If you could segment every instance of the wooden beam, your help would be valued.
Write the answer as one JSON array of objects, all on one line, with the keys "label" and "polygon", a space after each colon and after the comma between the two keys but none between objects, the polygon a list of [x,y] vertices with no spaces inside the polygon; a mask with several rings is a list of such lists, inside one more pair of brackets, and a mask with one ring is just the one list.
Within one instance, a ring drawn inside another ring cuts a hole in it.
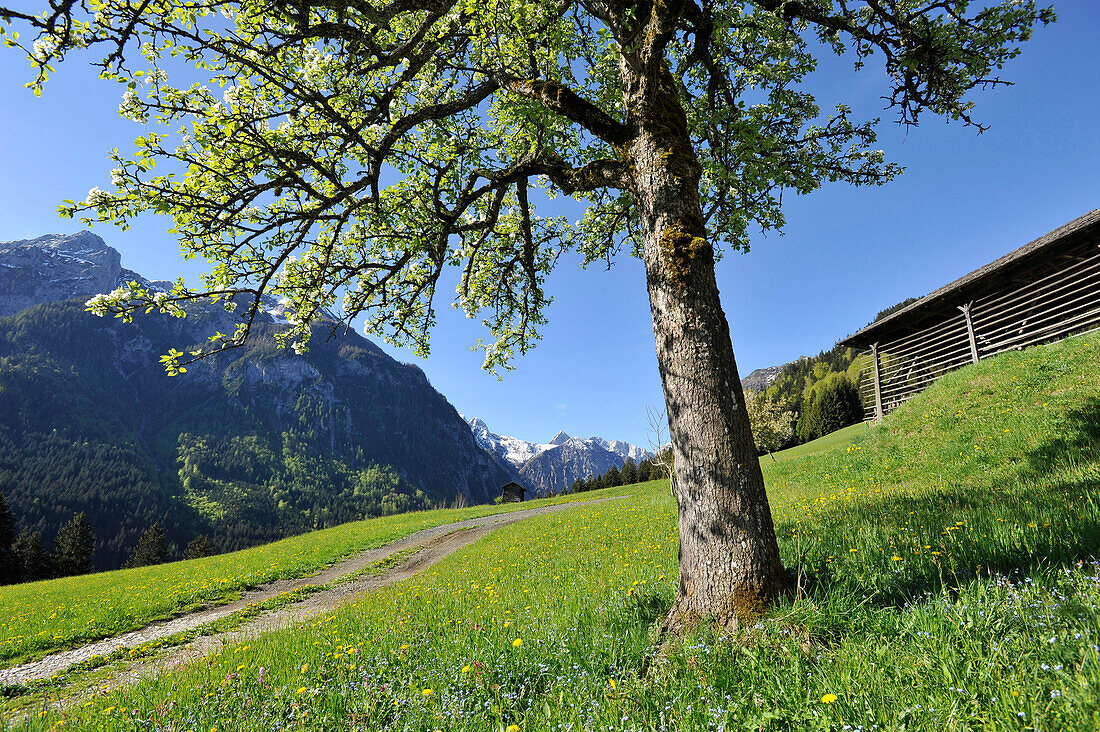
[{"label": "wooden beam", "polygon": [[975,364],[979,362],[979,356],[976,339],[976,335],[971,316],[971,311],[972,301],[958,307],[962,311],[965,321],[968,335],[972,361]]},{"label": "wooden beam", "polygon": [[878,342],[871,345],[871,351],[875,397],[875,423],[882,423],[884,415],[882,403],[882,396],[880,374],[880,366],[878,348]]}]

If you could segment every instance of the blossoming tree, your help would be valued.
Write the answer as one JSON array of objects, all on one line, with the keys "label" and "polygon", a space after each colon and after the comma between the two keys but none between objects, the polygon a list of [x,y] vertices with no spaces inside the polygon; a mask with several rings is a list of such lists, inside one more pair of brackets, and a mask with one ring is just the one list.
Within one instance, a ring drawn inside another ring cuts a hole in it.
[{"label": "blossoming tree", "polygon": [[[301,348],[319,311],[332,308],[347,321],[365,314],[368,331],[426,352],[441,272],[460,269],[457,303],[469,313],[482,313],[491,338],[484,344],[486,368],[499,368],[537,339],[547,301],[543,283],[563,250],[578,249],[586,260],[610,259],[624,247],[643,259],[674,457],[681,543],[679,592],[667,626],[674,629],[704,614],[730,624],[755,614],[785,590],[786,582],[715,279],[714,260],[721,248],[745,249],[750,226],[766,230],[783,225],[780,191],[810,192],[826,181],[879,185],[899,172],[874,146],[874,123],[855,120],[845,104],[824,114],[804,84],[820,53],[849,53],[858,66],[875,60],[885,64],[885,99],[901,123],[913,125],[925,110],[973,125],[970,89],[1002,83],[996,74],[1038,24],[1054,17],[1030,0],[1009,0],[982,8],[967,0],[191,0],[53,0],[41,14],[0,7],[8,41],[26,50],[39,75],[30,84],[38,90],[55,64],[76,49],[95,54],[105,78],[124,82],[121,114],[154,127],[129,155],[115,155],[112,188],[66,204],[63,212],[124,225],[143,211],[171,214],[186,256],[203,255],[213,264],[201,288],[156,294],[134,285],[89,303],[99,313],[155,308],[180,314],[192,300],[217,300],[242,315],[235,334],[216,334],[206,349],[164,357],[170,373],[205,354],[243,342],[267,292],[284,299],[294,320],[282,339]],[[531,190],[571,196],[587,206],[580,223],[537,215]]]}]

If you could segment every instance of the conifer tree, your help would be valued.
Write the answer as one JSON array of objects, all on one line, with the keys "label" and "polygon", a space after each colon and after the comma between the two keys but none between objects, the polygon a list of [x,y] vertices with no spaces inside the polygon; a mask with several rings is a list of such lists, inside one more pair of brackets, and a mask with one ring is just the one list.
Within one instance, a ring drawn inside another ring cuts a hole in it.
[{"label": "conifer tree", "polygon": [[569,492],[574,494],[584,492],[585,488],[585,483],[583,479],[578,478],[573,482],[571,488],[570,486]]},{"label": "conifer tree", "polygon": [[49,578],[53,573],[52,563],[43,543],[39,532],[24,528],[20,533],[12,546],[18,576],[16,581],[23,582],[29,582]]},{"label": "conifer tree", "polygon": [[614,487],[622,485],[621,475],[617,466],[613,466],[607,471],[606,471],[603,477],[603,483],[604,487]]},{"label": "conifer tree", "polygon": [[167,549],[167,538],[164,530],[159,522],[154,522],[142,535],[130,558],[123,566],[129,568],[147,566],[158,564],[164,560]]},{"label": "conifer tree", "polygon": [[637,467],[632,459],[628,457],[625,461],[621,473],[621,485],[631,485],[637,483],[638,481]]},{"label": "conifer tree", "polygon": [[17,581],[18,575],[16,563],[12,550],[12,544],[14,540],[14,518],[4,497],[0,493],[0,584],[7,584]]},{"label": "conifer tree", "polygon": [[187,546],[184,553],[184,559],[194,559],[213,555],[215,553],[214,548],[207,537],[204,535],[199,535],[190,541]]},{"label": "conifer tree", "polygon": [[852,424],[859,422],[863,416],[858,387],[843,374],[838,374],[820,383],[811,394],[810,402],[802,415],[799,436],[804,441],[810,441]]},{"label": "conifer tree", "polygon": [[58,576],[69,576],[87,573],[90,569],[90,562],[96,541],[93,527],[84,512],[79,512],[68,522],[61,527],[54,542],[53,564]]},{"label": "conifer tree", "polygon": [[0,550],[5,550],[10,548],[15,537],[14,528],[14,517],[3,494],[0,494]]}]

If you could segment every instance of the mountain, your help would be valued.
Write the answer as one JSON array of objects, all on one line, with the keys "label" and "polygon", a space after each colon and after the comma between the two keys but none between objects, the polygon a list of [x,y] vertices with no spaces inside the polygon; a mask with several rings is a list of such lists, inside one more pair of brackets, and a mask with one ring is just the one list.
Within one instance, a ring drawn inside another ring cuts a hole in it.
[{"label": "mountain", "polygon": [[520,482],[533,489],[537,496],[561,492],[571,487],[575,480],[601,475],[612,467],[622,467],[628,457],[636,462],[654,456],[648,451],[626,442],[595,437],[584,439],[572,437],[561,430],[547,443],[535,443],[491,432],[484,421],[475,417],[467,420],[476,441],[485,450],[510,462],[519,469]]},{"label": "mountain", "polygon": [[781,365],[768,367],[754,370],[741,380],[742,387],[745,392],[761,392],[768,388],[780,375],[789,364],[783,364]]},{"label": "mountain", "polygon": [[[582,442],[593,444],[621,457],[624,459],[629,458],[636,462],[654,456],[652,452],[623,441],[613,440],[605,440],[599,437],[591,437],[586,440],[582,440]],[[578,438],[571,438],[575,440]]]},{"label": "mountain", "polygon": [[557,446],[553,443],[548,444],[534,443],[511,437],[498,435],[490,431],[484,421],[475,417],[467,420],[475,440],[480,447],[519,468],[530,459],[550,448]]},{"label": "mountain", "polygon": [[622,467],[625,461],[623,457],[587,441],[571,439],[562,444],[541,453],[528,461],[520,470],[520,474],[528,485],[533,486],[538,495],[546,495],[567,490],[578,479],[601,475],[612,467]]},{"label": "mountain", "polygon": [[122,271],[120,254],[104,243],[100,237],[86,231],[69,236],[61,235],[49,235],[30,240],[0,243],[0,316],[10,316],[32,305],[90,296],[113,289],[119,281]]},{"label": "mountain", "polygon": [[177,550],[201,533],[225,551],[359,518],[455,501],[490,502],[517,472],[511,464],[480,449],[462,418],[416,366],[397,362],[367,339],[324,322],[315,324],[309,352],[301,357],[275,347],[274,335],[282,329],[277,304],[256,324],[248,344],[192,364],[182,377],[167,378],[157,358],[169,349],[194,347],[215,331],[232,332],[233,316],[220,307],[205,307],[181,319],[156,314],[135,316],[132,324],[83,312],[86,298],[141,275],[122,269],[119,254],[93,233],[0,243],[0,331],[0,488],[21,527],[41,531],[46,543],[76,511],[86,511],[99,537],[93,563],[100,569],[119,566],[148,525],[159,520]]}]

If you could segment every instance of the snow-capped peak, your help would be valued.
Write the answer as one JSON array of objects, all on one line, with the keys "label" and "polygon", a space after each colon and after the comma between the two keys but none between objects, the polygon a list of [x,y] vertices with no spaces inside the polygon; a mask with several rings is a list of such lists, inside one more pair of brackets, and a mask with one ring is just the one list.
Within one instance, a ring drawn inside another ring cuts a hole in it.
[{"label": "snow-capped peak", "polygon": [[597,436],[592,436],[586,441],[599,446],[608,451],[618,455],[625,459],[628,458],[636,462],[653,456],[651,452],[627,442],[616,440],[606,440]]},{"label": "snow-capped peak", "polygon": [[636,462],[653,456],[649,451],[626,442],[593,437],[587,439],[572,437],[563,431],[559,431],[548,443],[536,443],[509,436],[498,435],[490,431],[486,423],[478,417],[466,418],[478,445],[520,467],[539,455],[566,445],[580,449],[606,451],[614,454],[624,461],[628,458]]},{"label": "snow-capped peak", "polygon": [[535,456],[555,447],[555,445],[529,442],[512,437],[498,435],[490,431],[485,422],[478,418],[466,418],[475,440],[480,447],[510,462],[518,468]]}]

